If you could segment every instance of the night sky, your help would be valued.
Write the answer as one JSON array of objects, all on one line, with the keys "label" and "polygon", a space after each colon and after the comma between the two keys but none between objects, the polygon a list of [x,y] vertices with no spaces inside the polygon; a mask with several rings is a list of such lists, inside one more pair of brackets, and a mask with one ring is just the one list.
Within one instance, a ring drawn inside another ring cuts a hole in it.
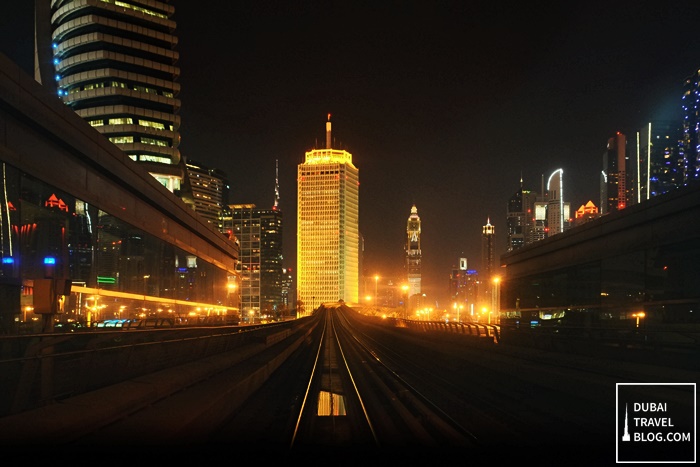
[{"label": "night sky", "polygon": [[[481,268],[481,232],[488,219],[496,227],[497,258],[506,251],[506,203],[521,185],[539,192],[542,180],[561,167],[564,174],[564,197],[573,210],[591,200],[599,206],[599,178],[606,141],[619,130],[633,140],[635,132],[650,119],[680,117],[683,80],[700,67],[700,4],[694,1],[518,2],[515,7],[495,2],[449,1],[401,2],[232,1],[206,2],[175,0],[180,59],[182,155],[228,173],[231,187],[231,203],[253,203],[265,209],[274,203],[276,160],[284,221],[285,266],[296,268],[296,172],[307,150],[324,146],[326,114],[332,114],[334,148],[349,150],[360,175],[360,231],[365,241],[364,272],[402,279],[407,218],[414,203],[422,222],[423,291],[444,307],[450,270],[465,256],[470,270]],[[29,0],[3,5],[7,12],[0,19],[0,50],[29,70],[32,65],[32,9]]]}]

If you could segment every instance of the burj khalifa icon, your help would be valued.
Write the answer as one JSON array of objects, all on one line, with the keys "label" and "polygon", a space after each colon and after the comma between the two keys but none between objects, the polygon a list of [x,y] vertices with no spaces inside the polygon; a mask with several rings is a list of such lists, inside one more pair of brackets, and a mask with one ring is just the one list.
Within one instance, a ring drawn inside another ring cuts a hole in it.
[{"label": "burj khalifa icon", "polygon": [[625,418],[624,433],[622,437],[622,441],[630,441],[630,435],[628,431],[628,420],[627,407],[627,403],[626,405]]}]

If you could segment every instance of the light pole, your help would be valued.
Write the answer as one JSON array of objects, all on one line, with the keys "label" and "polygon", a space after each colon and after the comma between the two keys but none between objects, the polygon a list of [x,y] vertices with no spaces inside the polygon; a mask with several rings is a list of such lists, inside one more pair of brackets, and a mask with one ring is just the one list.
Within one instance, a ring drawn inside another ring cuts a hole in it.
[{"label": "light pole", "polygon": [[405,319],[407,318],[408,294],[409,287],[408,285],[404,285],[403,284],[402,289],[404,293],[404,309],[403,318]]},{"label": "light pole", "polygon": [[492,309],[494,313],[494,323],[500,323],[500,277],[497,276],[493,278],[494,288],[494,292]]},{"label": "light pole", "polygon": [[375,302],[375,307],[378,311],[377,303],[378,305],[378,282],[379,276],[377,275],[376,274],[374,278],[375,280],[375,294],[374,298]]},{"label": "light pole", "polygon": [[632,316],[636,318],[636,328],[639,328],[640,322],[640,318],[644,318],[645,316],[645,312],[641,311],[642,312],[633,313]]}]

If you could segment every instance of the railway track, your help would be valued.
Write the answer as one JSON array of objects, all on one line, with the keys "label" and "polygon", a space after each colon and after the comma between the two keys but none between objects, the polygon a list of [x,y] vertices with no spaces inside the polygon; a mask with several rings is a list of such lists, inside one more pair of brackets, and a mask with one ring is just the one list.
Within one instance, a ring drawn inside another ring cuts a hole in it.
[{"label": "railway track", "polygon": [[589,465],[614,458],[615,382],[685,382],[697,380],[697,372],[535,350],[510,348],[463,336],[439,340],[386,325],[342,306],[323,305],[303,332],[240,361],[224,371],[129,414],[123,418],[75,436],[64,445],[83,451],[107,444],[129,445],[129,452],[158,452],[161,457],[175,452],[177,459],[203,460],[203,456],[224,451],[254,459],[271,457],[302,460],[323,454],[330,459],[360,461],[385,455],[387,459],[450,461],[456,456],[471,465],[485,465],[512,457],[540,461],[566,459],[565,465]]},{"label": "railway track", "polygon": [[314,367],[291,444],[292,449],[304,448],[349,447],[356,449],[377,448],[381,450],[397,450],[420,446],[428,448],[453,447],[470,447],[476,445],[476,437],[458,423],[423,394],[388,367],[359,339],[355,337],[345,314],[338,307],[324,310],[324,330]]}]

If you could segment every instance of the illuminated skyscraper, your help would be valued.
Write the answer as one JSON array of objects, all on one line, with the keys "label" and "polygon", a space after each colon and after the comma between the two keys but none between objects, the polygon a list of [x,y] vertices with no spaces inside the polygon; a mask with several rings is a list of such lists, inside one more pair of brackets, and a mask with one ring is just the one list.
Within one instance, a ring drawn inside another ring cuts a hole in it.
[{"label": "illuminated skyscraper", "polygon": [[359,289],[359,170],[352,164],[352,155],[344,150],[332,149],[330,113],[326,125],[326,148],[306,151],[304,163],[298,165],[297,234],[297,298],[303,302],[307,314],[321,303],[343,301],[354,304],[358,303]]},{"label": "illuminated skyscraper", "polygon": [[192,199],[195,211],[215,227],[222,228],[222,213],[226,208],[228,202],[229,192],[229,188],[226,174],[222,170],[207,167],[199,162],[188,158],[186,165],[191,187]]},{"label": "illuminated skyscraper", "polygon": [[550,175],[547,186],[547,231],[549,236],[566,231],[570,226],[571,222],[570,215],[570,203],[564,201],[563,186],[563,169],[558,169]]},{"label": "illuminated skyscraper", "polygon": [[490,281],[494,273],[495,263],[495,227],[490,224],[490,219],[487,219],[487,224],[483,226],[482,233],[482,261],[480,274],[485,281]]},{"label": "illuminated skyscraper", "polygon": [[535,236],[536,220],[535,203],[543,198],[536,192],[524,188],[522,177],[521,177],[519,190],[509,199],[507,207],[507,216],[506,220],[507,228],[507,251],[513,251],[540,239]]},{"label": "illuminated skyscraper", "polygon": [[684,82],[682,102],[683,117],[682,140],[683,140],[681,157],[683,162],[683,184],[685,185],[693,181],[700,180],[700,69],[696,69]]},{"label": "illuminated skyscraper", "polygon": [[479,287],[479,292],[486,294],[481,298],[488,304],[492,299],[494,291],[493,284],[493,280],[496,274],[495,267],[495,248],[496,244],[495,239],[495,227],[490,224],[490,219],[487,219],[487,224],[483,226],[482,233],[482,259],[480,276],[483,287]]},{"label": "illuminated skyscraper", "polygon": [[601,214],[607,214],[613,211],[624,209],[627,205],[627,189],[626,184],[627,180],[626,163],[626,136],[619,132],[613,137],[609,138],[603,157],[603,168],[601,176]]},{"label": "illuminated skyscraper", "polygon": [[407,223],[406,263],[407,278],[409,287],[408,296],[411,297],[421,293],[421,247],[420,243],[421,229],[421,223],[420,218],[417,213],[417,208],[413,204]]},{"label": "illuminated skyscraper", "polygon": [[279,205],[279,186],[278,175],[276,169],[274,202],[271,209],[258,208],[253,204],[234,204],[225,209],[222,217],[222,232],[236,238],[240,246],[240,258],[236,268],[240,274],[240,293],[241,313],[244,320],[254,319],[258,317],[265,318],[278,316],[281,306],[288,307],[291,282],[285,276],[283,265],[283,214]]},{"label": "illuminated skyscraper", "polygon": [[177,97],[180,90],[176,29],[173,6],[166,1],[119,1],[36,0],[37,66],[35,76],[43,85],[55,91],[64,103],[154,176],[157,180],[172,192],[178,192],[187,171],[179,151],[180,101]]},{"label": "illuminated skyscraper", "polygon": [[637,132],[637,142],[635,179],[636,183],[637,203],[650,199],[651,197],[667,193],[682,186],[684,169],[681,146],[682,144],[680,123],[673,121],[655,121],[650,122]]}]

